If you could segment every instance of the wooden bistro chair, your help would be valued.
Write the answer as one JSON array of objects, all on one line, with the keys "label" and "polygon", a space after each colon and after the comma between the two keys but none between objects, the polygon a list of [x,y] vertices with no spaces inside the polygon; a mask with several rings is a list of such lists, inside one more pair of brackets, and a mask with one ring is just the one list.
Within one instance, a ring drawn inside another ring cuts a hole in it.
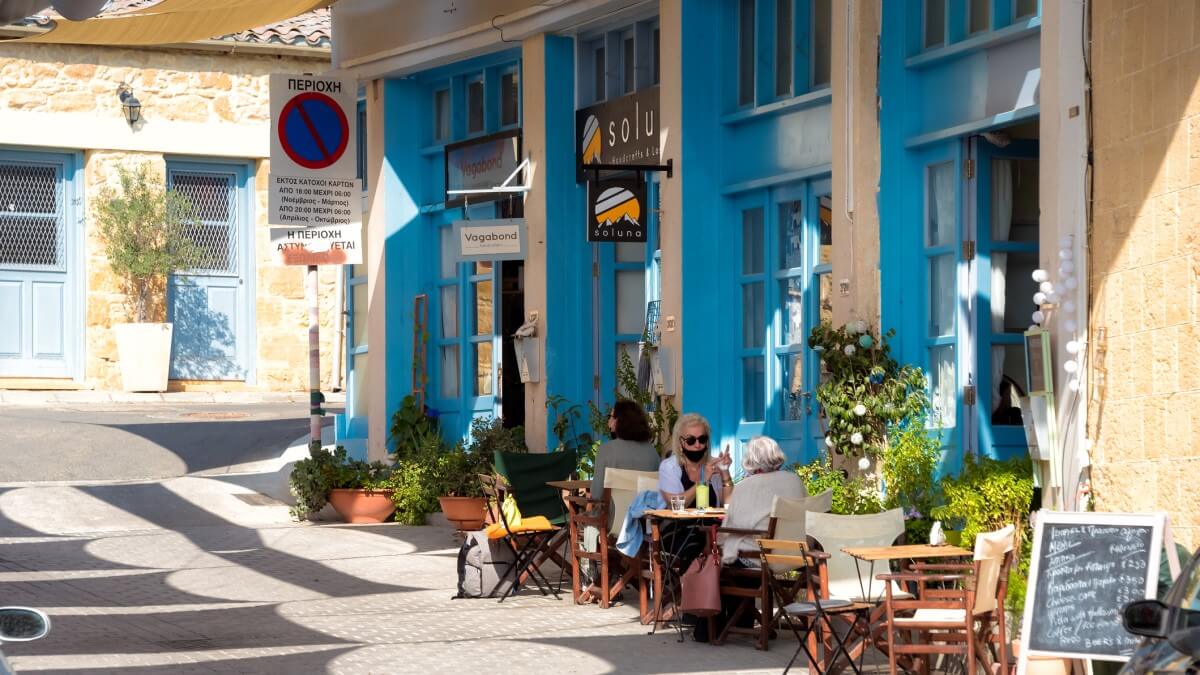
[{"label": "wooden bistro chair", "polygon": [[884,618],[882,604],[885,598],[885,584],[894,597],[912,597],[897,586],[895,582],[878,580],[871,563],[861,563],[841,550],[847,547],[887,547],[901,541],[905,531],[902,510],[898,508],[881,513],[862,515],[842,515],[809,511],[806,515],[806,527],[809,540],[830,556],[827,562],[830,595],[876,606],[865,622],[849,627],[859,640],[850,650],[856,656],[863,653],[878,637],[881,641]]},{"label": "wooden bistro chair", "polygon": [[[886,606],[889,665],[891,675],[897,675],[899,655],[909,655],[921,660],[920,671],[927,670],[931,654],[961,654],[964,658],[966,675],[975,675],[981,666],[986,673],[992,673],[992,663],[1002,664],[1000,672],[1005,672],[1009,660],[1004,610],[1008,573],[1014,557],[1015,527],[1010,525],[999,530],[978,535],[975,541],[973,562],[964,564],[942,563],[916,563],[913,572],[880,575],[880,579],[888,582]],[[913,583],[919,591],[917,597],[893,597],[892,584],[897,581]],[[900,631],[908,633],[912,639],[902,642],[897,639]],[[899,616],[900,612],[913,612],[911,616]]]},{"label": "wooden bistro chair", "polygon": [[[785,675],[803,652],[807,656],[810,674],[825,675],[841,654],[857,675],[861,675],[861,669],[847,649],[847,642],[853,637],[853,631],[838,630],[833,618],[845,618],[853,626],[870,611],[871,605],[844,598],[830,597],[826,563],[830,557],[828,553],[811,550],[806,542],[762,539],[759,543],[762,567],[770,572],[766,576],[773,595],[780,605],[786,623],[798,639],[798,647],[785,668]],[[798,600],[783,580],[788,576],[798,576],[806,592],[803,600]],[[817,652],[817,643],[825,646],[820,657]]]},{"label": "wooden bistro chair", "polygon": [[[775,614],[770,583],[767,577],[770,573],[767,568],[723,567],[721,571],[721,596],[736,599],[736,607],[713,643],[722,645],[730,633],[754,636],[756,649],[766,650],[773,627]],[[808,510],[826,512],[831,509],[832,491],[827,490],[819,495],[797,498],[775,496],[766,530],[741,530],[733,528],[719,528],[718,534],[748,534],[767,539],[777,539],[806,542],[805,515]],[[741,627],[737,624],[747,615],[755,616],[754,626]],[[790,584],[783,584],[790,598],[799,584],[797,580]]]},{"label": "wooden bistro chair", "polygon": [[[570,494],[566,499],[569,516],[569,533],[573,598],[577,604],[585,591],[597,594],[601,608],[608,608],[613,600],[618,599],[626,586],[637,579],[645,615],[645,584],[639,558],[627,558],[619,554],[615,548],[616,539],[630,505],[638,491],[639,479],[645,478],[657,482],[657,472],[648,472],[611,468],[605,471],[604,494],[587,498]],[[580,567],[580,560],[589,560],[600,583],[585,588]],[[610,585],[614,564],[619,559],[623,572],[618,580]],[[597,533],[594,546],[587,535],[590,528],[594,528]]]}]

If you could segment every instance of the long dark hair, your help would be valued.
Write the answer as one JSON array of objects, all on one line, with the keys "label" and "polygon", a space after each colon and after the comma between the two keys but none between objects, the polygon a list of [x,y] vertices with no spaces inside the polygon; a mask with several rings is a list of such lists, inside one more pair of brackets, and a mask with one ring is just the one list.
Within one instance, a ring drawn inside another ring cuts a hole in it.
[{"label": "long dark hair", "polygon": [[611,414],[616,421],[615,430],[616,437],[620,439],[641,442],[648,442],[651,438],[651,430],[645,413],[636,402],[622,398],[614,404]]}]

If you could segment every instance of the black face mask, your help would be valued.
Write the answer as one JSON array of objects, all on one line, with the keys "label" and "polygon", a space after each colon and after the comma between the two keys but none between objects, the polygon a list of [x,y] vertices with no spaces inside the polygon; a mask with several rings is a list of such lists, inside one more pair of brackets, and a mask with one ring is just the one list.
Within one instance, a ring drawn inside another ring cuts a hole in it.
[{"label": "black face mask", "polygon": [[684,450],[683,453],[688,460],[694,463],[702,462],[708,454],[708,449],[701,449],[699,450]]}]

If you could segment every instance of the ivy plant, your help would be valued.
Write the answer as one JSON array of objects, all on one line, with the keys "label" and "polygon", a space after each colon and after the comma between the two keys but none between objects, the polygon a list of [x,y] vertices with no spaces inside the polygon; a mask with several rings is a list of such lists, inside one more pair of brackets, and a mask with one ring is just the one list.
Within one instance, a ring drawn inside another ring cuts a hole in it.
[{"label": "ivy plant", "polygon": [[837,329],[825,321],[812,330],[807,345],[819,354],[823,370],[828,375],[815,391],[827,429],[825,441],[827,448],[836,454],[854,457],[880,458],[888,448],[888,429],[907,420],[924,419],[929,408],[926,376],[919,367],[898,364],[891,356],[887,340],[894,336],[894,331],[888,331],[882,338],[872,332],[865,321],[856,321]]}]

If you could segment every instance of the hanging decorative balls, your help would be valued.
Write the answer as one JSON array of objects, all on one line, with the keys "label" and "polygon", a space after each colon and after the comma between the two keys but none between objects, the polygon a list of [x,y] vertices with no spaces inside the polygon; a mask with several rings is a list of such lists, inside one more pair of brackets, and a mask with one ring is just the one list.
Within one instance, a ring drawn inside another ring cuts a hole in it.
[{"label": "hanging decorative balls", "polygon": [[1063,369],[1068,373],[1074,373],[1078,371],[1079,365],[1076,361],[1072,360],[1068,360],[1063,363]]},{"label": "hanging decorative balls", "polygon": [[1040,325],[1045,319],[1045,315],[1040,309],[1032,313],[1031,318],[1034,323]]},{"label": "hanging decorative balls", "polygon": [[862,434],[859,432],[854,432],[850,438],[851,443],[855,445],[861,445],[863,438]]},{"label": "hanging decorative balls", "polygon": [[859,459],[858,465],[859,469],[863,471],[869,470],[871,463],[869,458],[865,456]]},{"label": "hanging decorative balls", "polygon": [[1039,286],[1039,290],[1044,293],[1048,295],[1054,291],[1053,284],[1047,280],[1040,282]]},{"label": "hanging decorative balls", "polygon": [[856,348],[853,344],[849,344],[844,346],[843,351],[846,356],[851,356],[856,352]]},{"label": "hanging decorative balls", "polygon": [[1033,302],[1038,305],[1046,304],[1047,300],[1047,295],[1039,291],[1033,295]]},{"label": "hanging decorative balls", "polygon": [[1078,353],[1080,350],[1080,343],[1074,340],[1070,340],[1065,344],[1065,348],[1068,353],[1073,355]]},{"label": "hanging decorative balls", "polygon": [[1045,282],[1049,279],[1049,274],[1046,270],[1042,269],[1035,269],[1032,273],[1032,279],[1036,282],[1040,283]]},{"label": "hanging decorative balls", "polygon": [[827,447],[832,449],[834,446],[833,440],[830,436],[826,436],[824,440]]},{"label": "hanging decorative balls", "polygon": [[867,349],[871,348],[873,344],[873,339],[869,334],[864,334],[859,337],[858,343],[862,348]]},{"label": "hanging decorative balls", "polygon": [[853,411],[855,415],[861,417],[865,415],[867,411],[866,405],[859,403],[854,407]]}]

